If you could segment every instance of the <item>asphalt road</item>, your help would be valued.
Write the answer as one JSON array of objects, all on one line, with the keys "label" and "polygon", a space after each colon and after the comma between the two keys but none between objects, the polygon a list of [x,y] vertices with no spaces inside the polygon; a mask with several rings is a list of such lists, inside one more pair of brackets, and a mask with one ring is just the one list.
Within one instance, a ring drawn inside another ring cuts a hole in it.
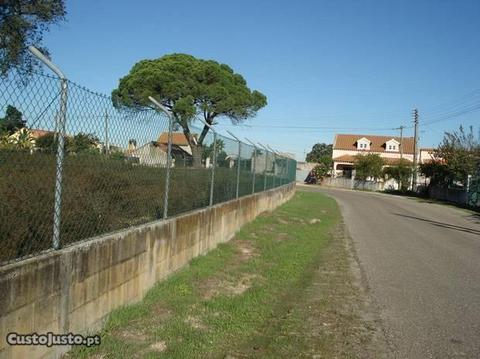
[{"label": "asphalt road", "polygon": [[344,190],[315,188],[336,199],[341,207],[344,218],[372,296],[380,315],[382,329],[389,347],[390,358],[480,358],[480,215],[445,205],[390,195]]}]

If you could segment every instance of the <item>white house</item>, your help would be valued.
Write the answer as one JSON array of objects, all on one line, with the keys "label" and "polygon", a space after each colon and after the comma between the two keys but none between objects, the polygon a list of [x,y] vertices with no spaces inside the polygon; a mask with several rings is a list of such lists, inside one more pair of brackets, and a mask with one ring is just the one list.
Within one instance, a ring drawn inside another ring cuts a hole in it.
[{"label": "white house", "polygon": [[129,148],[126,152],[127,156],[130,158],[138,160],[138,164],[139,163],[143,165],[153,166],[166,167],[167,163],[167,150],[165,146],[154,141],[151,141],[139,147],[134,146],[136,145],[129,144]]},{"label": "white house", "polygon": [[337,134],[334,139],[332,157],[334,164],[334,176],[351,177],[355,162],[356,156],[369,153],[379,154],[384,159],[386,166],[398,164],[401,159],[413,164],[414,152],[414,137],[406,137],[402,138],[389,136],[367,135]]}]

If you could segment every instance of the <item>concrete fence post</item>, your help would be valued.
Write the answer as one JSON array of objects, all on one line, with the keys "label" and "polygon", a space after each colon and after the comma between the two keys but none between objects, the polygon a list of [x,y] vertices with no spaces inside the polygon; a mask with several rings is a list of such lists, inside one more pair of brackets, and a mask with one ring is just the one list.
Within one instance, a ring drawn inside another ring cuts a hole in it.
[{"label": "concrete fence post", "polygon": [[236,192],[236,198],[240,197],[239,196],[240,175],[241,173],[241,143],[242,142],[238,141],[238,152],[237,169],[237,173]]},{"label": "concrete fence post", "polygon": [[238,143],[238,147],[237,164],[237,172],[236,191],[236,198],[240,197],[239,196],[239,189],[240,179],[241,159],[241,141],[231,132],[227,130],[227,133],[235,139]]},{"label": "concrete fence post", "polygon": [[155,105],[157,109],[163,112],[167,115],[168,121],[168,138],[167,153],[166,172],[165,185],[164,194],[163,213],[163,217],[165,220],[168,216],[168,202],[169,198],[170,178],[172,160],[171,156],[172,144],[173,120],[173,117],[169,111],[161,104],[156,100],[153,97],[149,96],[149,100]]},{"label": "concrete fence post", "polygon": [[105,147],[104,152],[108,157],[109,151],[109,137],[108,133],[109,129],[108,124],[109,126],[108,120],[109,122],[109,116],[108,111],[109,110],[105,109]]},{"label": "concrete fence post", "polygon": [[168,203],[169,199],[170,179],[171,170],[172,156],[172,141],[173,123],[173,119],[170,115],[169,118],[168,140],[167,151],[167,160],[166,177],[165,181],[164,204],[164,210],[163,217],[165,220],[168,216]]},{"label": "concrete fence post", "polygon": [[285,183],[290,183],[290,173],[288,171],[288,164],[290,163],[290,159],[289,158],[285,158]]},{"label": "concrete fence post", "polygon": [[264,175],[264,191],[266,191],[267,187],[267,179],[268,161],[268,151],[265,151],[265,157],[264,155],[265,161],[263,173]]},{"label": "concrete fence post", "polygon": [[256,174],[256,164],[257,160],[256,153],[257,151],[255,145],[254,148],[253,165],[252,188],[252,194],[256,193],[255,192],[255,188]]},{"label": "concrete fence post", "polygon": [[213,149],[212,170],[211,175],[210,192],[209,205],[212,206],[213,204],[214,189],[215,175],[215,171],[217,159],[217,136],[216,132],[213,132],[214,139],[213,145]]},{"label": "concrete fence post", "polygon": [[29,51],[56,74],[60,80],[61,89],[60,106],[57,118],[56,129],[55,134],[57,139],[56,158],[55,186],[54,201],[53,226],[52,244],[54,249],[58,249],[60,245],[61,207],[62,203],[63,172],[65,145],[66,122],[67,110],[68,88],[68,80],[59,68],[54,64],[42,53],[36,48],[32,46],[29,46]]},{"label": "concrete fence post", "polygon": [[273,165],[272,169],[273,173],[273,184],[272,188],[275,188],[276,178],[276,156],[274,152],[273,153]]},{"label": "concrete fence post", "polygon": [[253,169],[252,188],[252,194],[256,193],[255,192],[256,173],[257,159],[257,148],[253,141],[247,138],[245,138],[253,147],[254,148],[253,159]]},{"label": "concrete fence post", "polygon": [[264,175],[264,191],[266,191],[267,185],[267,174],[268,156],[268,151],[267,147],[260,143],[258,143],[265,151],[265,158]]}]

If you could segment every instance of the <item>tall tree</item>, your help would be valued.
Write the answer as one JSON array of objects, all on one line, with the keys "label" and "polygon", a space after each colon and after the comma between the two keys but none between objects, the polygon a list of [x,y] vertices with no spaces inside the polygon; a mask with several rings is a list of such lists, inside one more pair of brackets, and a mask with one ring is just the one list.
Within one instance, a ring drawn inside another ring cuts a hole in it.
[{"label": "tall tree", "polygon": [[435,151],[435,155],[436,159],[441,161],[446,166],[444,174],[447,176],[445,180],[445,184],[452,184],[458,182],[465,184],[467,179],[468,175],[474,175],[479,170],[480,162],[480,143],[476,138],[471,125],[467,131],[461,125],[459,129],[453,132],[445,132],[442,142]]},{"label": "tall tree", "polygon": [[421,174],[426,177],[430,179],[429,185],[434,185],[447,186],[451,182],[450,173],[444,161],[438,159],[434,159],[434,160],[423,163],[419,165],[419,169]]},{"label": "tall tree", "polygon": [[40,49],[44,54],[48,55],[48,50],[42,46],[43,33],[48,30],[49,26],[64,20],[66,13],[64,0],[4,0],[0,2],[0,73],[5,76],[12,66],[20,66],[27,70],[31,70],[34,66],[34,62],[33,58],[27,55],[27,46],[33,45]]},{"label": "tall tree", "polygon": [[318,163],[322,162],[326,162],[322,160],[326,157],[330,158],[332,158],[333,148],[333,144],[318,143],[313,146],[311,151],[306,155],[306,161],[309,162],[316,162]]},{"label": "tall tree", "polygon": [[256,115],[257,111],[266,106],[267,102],[266,98],[262,93],[248,89],[245,79],[241,75],[236,73],[227,65],[210,60],[202,60],[186,54],[173,54],[164,56],[155,60],[143,60],[134,65],[129,74],[120,79],[118,88],[112,91],[112,98],[114,106],[132,109],[141,109],[151,105],[147,97],[152,96],[170,111],[176,122],[181,126],[191,148],[195,166],[201,166],[201,153],[203,142],[209,130],[208,125],[204,127],[197,139],[190,129],[191,121],[198,115],[211,126],[217,118],[225,117],[229,119],[235,124]]},{"label": "tall tree", "polygon": [[384,163],[383,159],[378,154],[368,153],[370,154],[356,156],[355,165],[356,174],[355,177],[361,180],[366,180],[370,178],[376,180],[382,177],[382,170]]},{"label": "tall tree", "polygon": [[8,105],[4,117],[0,119],[0,133],[4,132],[9,135],[13,134],[16,131],[25,127],[26,123],[23,119],[23,115],[15,106]]}]

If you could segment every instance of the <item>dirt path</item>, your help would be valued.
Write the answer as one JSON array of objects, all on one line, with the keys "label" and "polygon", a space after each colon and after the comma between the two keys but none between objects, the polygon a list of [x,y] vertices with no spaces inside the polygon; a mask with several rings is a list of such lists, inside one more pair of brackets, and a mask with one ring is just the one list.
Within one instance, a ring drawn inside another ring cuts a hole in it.
[{"label": "dirt path", "polygon": [[376,323],[366,302],[359,270],[352,266],[354,256],[350,252],[339,209],[334,200],[321,194],[297,193],[293,199],[273,212],[263,214],[242,229],[232,240],[206,255],[193,260],[190,266],[155,286],[141,303],[123,308],[113,313],[101,335],[102,343],[99,347],[75,350],[68,356],[82,358],[216,358],[379,358],[376,342]]},{"label": "dirt path", "polygon": [[243,344],[242,349],[236,351],[233,357],[310,358],[386,358],[391,357],[383,334],[375,306],[370,299],[367,287],[359,266],[345,226],[341,223],[335,229],[327,245],[320,253],[314,265],[304,279],[304,287],[286,297],[281,309],[277,307],[277,314],[254,340]]}]

